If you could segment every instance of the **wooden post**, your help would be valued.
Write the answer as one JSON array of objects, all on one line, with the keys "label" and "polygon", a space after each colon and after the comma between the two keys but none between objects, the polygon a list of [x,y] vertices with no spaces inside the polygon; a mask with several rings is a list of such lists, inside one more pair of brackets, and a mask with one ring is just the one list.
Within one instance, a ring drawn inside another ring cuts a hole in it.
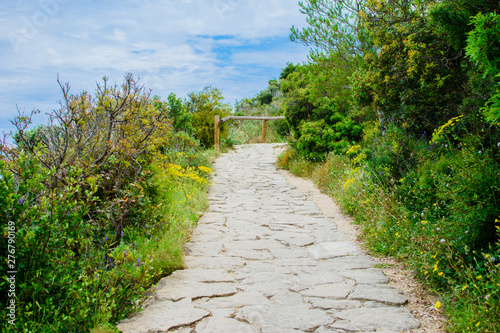
[{"label": "wooden post", "polygon": [[267,120],[262,120],[262,139],[263,143],[266,143],[267,139],[266,141],[267,130],[266,125]]},{"label": "wooden post", "polygon": [[219,131],[220,133],[219,126],[219,116],[215,116],[214,123],[214,139],[215,149],[218,150],[219,150]]}]

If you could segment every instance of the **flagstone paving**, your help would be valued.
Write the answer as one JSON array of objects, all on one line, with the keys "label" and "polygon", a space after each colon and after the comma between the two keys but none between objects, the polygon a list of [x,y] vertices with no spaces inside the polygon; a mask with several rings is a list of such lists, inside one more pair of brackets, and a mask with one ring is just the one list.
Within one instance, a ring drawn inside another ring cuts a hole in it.
[{"label": "flagstone paving", "polygon": [[201,219],[186,249],[185,263],[186,269],[177,271],[160,281],[152,303],[141,313],[120,323],[117,328],[124,332],[177,332],[188,333],[260,332],[264,333],[311,332],[319,333],[334,332],[407,332],[421,326],[405,305],[408,301],[401,292],[388,284],[388,280],[380,269],[374,268],[375,262],[337,228],[335,220],[325,217],[312,201],[288,182],[274,167],[278,144],[238,145],[234,150],[220,156],[214,165],[215,173],[209,196],[210,208]]}]

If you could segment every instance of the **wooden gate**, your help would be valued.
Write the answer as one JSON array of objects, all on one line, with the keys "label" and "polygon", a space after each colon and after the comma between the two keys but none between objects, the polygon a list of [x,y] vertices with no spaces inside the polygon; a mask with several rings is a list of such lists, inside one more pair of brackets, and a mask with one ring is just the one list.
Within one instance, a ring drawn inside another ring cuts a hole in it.
[{"label": "wooden gate", "polygon": [[219,150],[220,125],[226,121],[231,119],[238,120],[262,120],[262,133],[263,141],[266,142],[267,126],[267,120],[281,120],[285,119],[284,116],[269,117],[257,116],[254,117],[250,116],[232,116],[226,117],[221,120],[219,116],[215,116],[214,125],[214,138],[215,148]]}]

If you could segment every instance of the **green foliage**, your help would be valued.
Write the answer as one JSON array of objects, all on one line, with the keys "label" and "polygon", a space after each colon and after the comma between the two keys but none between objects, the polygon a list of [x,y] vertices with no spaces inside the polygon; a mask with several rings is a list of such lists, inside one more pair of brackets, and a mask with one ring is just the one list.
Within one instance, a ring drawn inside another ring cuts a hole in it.
[{"label": "green foliage", "polygon": [[[69,85],[61,85],[63,93],[63,107],[51,115],[52,123],[32,131],[28,129],[31,117],[20,115],[14,122],[18,129],[16,137],[17,147],[0,147],[3,154],[0,160],[0,225],[2,229],[0,248],[6,259],[9,230],[15,229],[16,307],[16,327],[9,327],[14,331],[61,332],[83,332],[104,330],[134,311],[148,288],[162,276],[182,267],[182,247],[192,227],[207,204],[206,192],[210,175],[209,152],[200,151],[198,142],[183,131],[173,134],[167,104],[144,93],[131,76],[127,76],[122,86],[109,86],[106,79],[92,98],[86,91],[76,96],[69,94]],[[1,317],[7,323],[8,282],[6,276],[8,260],[0,262],[2,272],[0,286]]]},{"label": "green foliage", "polygon": [[324,119],[317,121],[303,123],[300,130],[302,134],[296,144],[296,148],[299,154],[307,160],[316,161],[322,161],[329,152],[340,154],[345,152],[348,145],[359,140],[362,133],[362,127],[356,124],[351,120],[338,114],[334,114],[331,118],[328,125]]},{"label": "green foliage", "polygon": [[500,120],[500,32],[500,15],[496,13],[491,13],[485,14],[479,13],[471,20],[475,28],[469,34],[466,50],[467,54],[476,65],[481,73],[483,74],[483,78],[490,76],[495,87],[489,100],[485,103],[485,107],[482,109],[491,123],[498,123]]},{"label": "green foliage", "polygon": [[187,111],[185,105],[183,104],[181,99],[176,97],[172,92],[168,97],[169,114],[173,121],[173,127],[175,131],[183,131],[189,134],[193,134],[194,130],[192,123],[193,115]]},{"label": "green foliage", "polygon": [[295,71],[288,75],[286,80],[282,82],[281,88],[284,94],[283,103],[284,114],[293,135],[296,140],[300,139],[301,134],[300,129],[301,123],[305,121],[315,121],[331,117],[334,113],[347,114],[349,109],[350,101],[350,93],[343,88],[348,84],[348,71],[337,66],[337,62],[342,60],[337,56],[333,55],[329,57],[317,57],[315,63],[297,66]]},{"label": "green foliage", "polygon": [[[311,175],[327,191],[363,226],[363,236],[369,248],[378,253],[395,256],[408,263],[429,286],[442,292],[443,307],[449,316],[450,331],[491,332],[500,330],[498,294],[500,290],[498,281],[500,234],[499,188],[500,138],[498,126],[500,117],[500,37],[499,2],[492,0],[454,1],[448,0],[437,2],[367,0],[364,7],[352,12],[343,7],[353,2],[309,1],[300,3],[301,11],[308,16],[309,27],[299,30],[292,28],[291,38],[320,49],[311,52],[310,63],[289,68],[281,85],[285,115],[295,140],[292,144],[296,151],[280,156],[280,163],[302,175]],[[349,123],[344,132],[336,127],[332,118],[340,115]],[[352,15],[349,22],[344,21],[342,14]],[[306,161],[325,159],[320,165]],[[348,128],[361,127],[350,135]],[[354,52],[359,45],[363,51]]]},{"label": "green foliage", "polygon": [[[223,98],[222,93],[219,89],[211,87],[206,87],[205,89],[199,92],[194,92],[188,95],[188,99],[185,104],[188,111],[193,115],[192,122],[194,129],[194,135],[201,143],[205,147],[209,147],[214,145],[214,118],[217,114],[221,119],[230,115],[231,113],[231,107],[227,104],[223,103]],[[227,135],[227,125],[223,124],[220,129],[220,137],[224,139]]]},{"label": "green foliage", "polygon": [[304,2],[299,1],[300,11],[307,16],[306,20],[309,26],[301,29],[292,28],[290,37],[292,41],[299,41],[307,45],[313,45],[324,51],[325,54],[334,53],[339,54],[344,60],[349,61],[363,56],[366,51],[372,48],[370,37],[362,23],[359,13],[365,10],[366,1],[362,0],[337,1],[325,0],[309,0]]}]

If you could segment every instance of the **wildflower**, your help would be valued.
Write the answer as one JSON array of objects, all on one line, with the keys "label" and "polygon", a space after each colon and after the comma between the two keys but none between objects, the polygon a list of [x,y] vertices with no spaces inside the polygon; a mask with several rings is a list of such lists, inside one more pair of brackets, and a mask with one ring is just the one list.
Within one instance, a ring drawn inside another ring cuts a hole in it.
[{"label": "wildflower", "polygon": [[356,178],[351,178],[347,180],[344,184],[343,188],[346,189],[346,187],[349,187],[355,180],[356,182]]},{"label": "wildflower", "polygon": [[124,258],[126,258],[127,254],[127,250],[124,250]]},{"label": "wildflower", "polygon": [[463,291],[469,287],[466,285],[465,284],[462,288],[462,292]]},{"label": "wildflower", "polygon": [[23,204],[24,200],[22,197],[19,201],[19,204]]},{"label": "wildflower", "polygon": [[441,306],[442,305],[441,302],[437,301],[434,307],[437,309],[439,309]]},{"label": "wildflower", "polygon": [[429,222],[426,220],[421,221],[422,224],[426,224]]},{"label": "wildflower", "polygon": [[439,272],[438,275],[441,276],[445,273],[442,272]]},{"label": "wildflower", "polygon": [[447,241],[445,239],[441,239],[440,241],[441,243],[445,243]]},{"label": "wildflower", "polygon": [[134,241],[134,249],[136,249],[137,243],[138,242]]},{"label": "wildflower", "polygon": [[474,326],[478,327],[479,326],[481,322],[479,322]]},{"label": "wildflower", "polygon": [[485,296],[486,301],[488,301],[491,296],[492,295],[488,294]]},{"label": "wildflower", "polygon": [[140,266],[141,265],[140,260],[138,257],[137,262],[137,266]]},{"label": "wildflower", "polygon": [[106,235],[105,240],[106,243],[108,239]]},{"label": "wildflower", "polygon": [[476,277],[476,279],[481,280],[482,279],[482,275],[480,275]]},{"label": "wildflower", "polygon": [[213,173],[213,170],[207,167],[203,166],[199,166],[198,168],[199,170],[204,172],[207,173]]}]

